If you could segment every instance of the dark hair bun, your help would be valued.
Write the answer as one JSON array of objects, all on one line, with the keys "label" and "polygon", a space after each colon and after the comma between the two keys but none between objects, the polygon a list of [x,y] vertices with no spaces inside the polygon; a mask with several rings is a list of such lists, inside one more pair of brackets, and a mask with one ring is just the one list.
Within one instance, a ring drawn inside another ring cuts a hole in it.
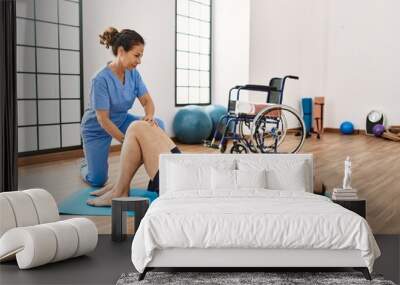
[{"label": "dark hair bun", "polygon": [[114,56],[117,56],[119,47],[122,47],[125,51],[129,51],[136,45],[145,44],[143,37],[135,31],[128,29],[124,29],[119,32],[116,28],[112,27],[108,27],[103,33],[104,34],[99,35],[100,39],[100,44],[105,45],[107,49],[111,46]]},{"label": "dark hair bun", "polygon": [[111,46],[112,46],[119,34],[118,30],[117,29],[113,27],[109,27],[104,31],[102,35],[99,35],[100,39],[100,44],[105,45],[107,49]]}]

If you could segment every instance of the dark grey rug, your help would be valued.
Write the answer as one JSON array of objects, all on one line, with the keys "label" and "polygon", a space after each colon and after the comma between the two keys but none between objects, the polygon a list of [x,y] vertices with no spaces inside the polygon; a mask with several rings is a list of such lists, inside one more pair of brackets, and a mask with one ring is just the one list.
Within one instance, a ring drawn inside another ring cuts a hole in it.
[{"label": "dark grey rug", "polygon": [[117,282],[117,285],[129,285],[138,284],[142,285],[149,284],[155,284],[159,285],[168,284],[174,285],[193,284],[218,284],[227,285],[238,284],[242,285],[247,284],[289,285],[296,284],[319,284],[330,285],[363,284],[396,285],[392,281],[384,280],[382,276],[378,275],[372,275],[373,281],[366,280],[361,273],[357,272],[267,272],[148,272],[144,280],[138,281],[139,273],[133,273],[123,274]]}]

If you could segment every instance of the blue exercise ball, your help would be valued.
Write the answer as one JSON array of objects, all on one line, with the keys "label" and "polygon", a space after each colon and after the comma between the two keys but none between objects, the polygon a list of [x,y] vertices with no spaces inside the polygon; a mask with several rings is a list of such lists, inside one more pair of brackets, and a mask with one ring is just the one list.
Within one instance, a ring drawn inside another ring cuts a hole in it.
[{"label": "blue exercise ball", "polygon": [[204,139],[207,139],[210,135],[212,128],[212,121],[208,114],[204,110],[203,108],[194,105],[190,105],[179,110],[176,114],[173,121],[173,128],[176,138],[181,142],[187,144],[191,144],[202,143]]},{"label": "blue exercise ball", "polygon": [[354,132],[354,127],[352,123],[348,121],[343,122],[340,126],[340,129],[341,133],[346,135],[353,134]]},{"label": "blue exercise ball", "polygon": [[[212,138],[217,127],[217,125],[221,117],[227,114],[227,108],[223,106],[219,105],[210,105],[204,108],[204,109],[210,118],[212,122],[212,128],[210,136],[210,138]],[[220,135],[216,138],[219,139]],[[224,124],[224,122],[221,123]]]}]

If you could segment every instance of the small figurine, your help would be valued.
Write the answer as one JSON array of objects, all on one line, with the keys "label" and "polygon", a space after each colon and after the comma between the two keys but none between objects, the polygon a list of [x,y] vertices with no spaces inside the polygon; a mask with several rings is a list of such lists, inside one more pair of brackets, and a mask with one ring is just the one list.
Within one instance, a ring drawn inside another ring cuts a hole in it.
[{"label": "small figurine", "polygon": [[344,163],[344,174],[343,185],[343,189],[352,189],[351,184],[351,177],[352,173],[351,166],[351,161],[349,156],[348,155]]}]

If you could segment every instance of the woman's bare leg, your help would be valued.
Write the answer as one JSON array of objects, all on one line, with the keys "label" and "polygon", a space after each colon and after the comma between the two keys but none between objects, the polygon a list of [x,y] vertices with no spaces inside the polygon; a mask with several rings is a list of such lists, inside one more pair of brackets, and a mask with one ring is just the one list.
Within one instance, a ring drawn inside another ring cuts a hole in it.
[{"label": "woman's bare leg", "polygon": [[116,184],[106,191],[100,196],[94,199],[88,200],[87,204],[94,206],[104,206],[111,205],[112,198],[119,197],[128,196],[131,181],[135,173],[142,163],[142,152],[139,143],[136,138],[133,132],[126,132],[125,142],[122,146],[120,158],[120,167],[119,176]]},{"label": "woman's bare leg", "polygon": [[148,123],[143,121],[134,122],[130,127],[136,138],[139,143],[142,153],[143,162],[147,173],[152,180],[157,172],[159,168],[159,160],[160,154],[166,153],[170,153],[172,149],[177,146],[175,144],[162,129],[156,126],[152,126]]},{"label": "woman's bare leg", "polygon": [[126,136],[121,153],[121,165],[120,174],[116,184],[111,190],[99,197],[88,201],[87,204],[94,206],[104,206],[111,205],[112,198],[119,197],[128,196],[130,183],[133,177],[143,160],[146,171],[151,178],[154,178],[159,168],[159,157],[161,153],[168,153],[176,146],[170,138],[157,126],[152,126],[148,123],[143,121],[136,121],[131,124],[126,133]]},{"label": "woman's bare leg", "polygon": [[95,196],[100,196],[104,194],[109,191],[111,191],[114,186],[114,184],[112,183],[107,183],[105,186],[98,190],[95,190],[91,192],[90,191],[90,195]]}]

